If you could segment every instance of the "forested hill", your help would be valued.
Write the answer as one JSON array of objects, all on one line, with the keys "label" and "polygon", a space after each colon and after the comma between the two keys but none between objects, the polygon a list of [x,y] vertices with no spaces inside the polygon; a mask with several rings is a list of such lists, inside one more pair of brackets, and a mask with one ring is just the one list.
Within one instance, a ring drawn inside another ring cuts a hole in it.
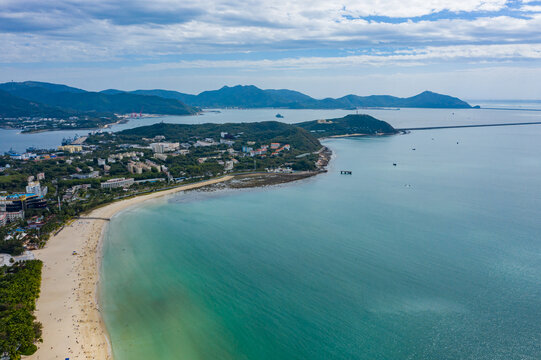
[{"label": "forested hill", "polygon": [[[0,90],[7,92],[14,97],[44,106],[55,107],[64,112],[77,112],[118,113],[122,114],[134,112],[141,112],[153,114],[176,115],[188,115],[197,113],[199,109],[185,104],[178,100],[155,96],[146,96],[121,92],[112,94],[87,91],[62,85],[30,81],[21,83],[12,82],[0,84]],[[45,107],[43,113],[35,112],[37,116],[48,116]],[[6,100],[0,99],[0,107],[7,107]],[[21,112],[18,116],[26,116]]]},{"label": "forested hill", "polygon": [[[270,89],[264,90],[252,85],[244,86],[238,85],[233,87],[225,86],[217,90],[205,91],[197,95],[187,94],[174,91],[157,89],[153,90],[137,90],[128,93],[143,95],[149,95],[178,100],[190,105],[206,108],[224,108],[228,107],[251,108],[266,108],[270,107],[279,108],[304,109],[347,109],[367,107],[440,108],[472,108],[468,103],[455,97],[427,91],[411,97],[403,98],[386,95],[377,95],[365,96],[349,95],[339,98],[316,99],[297,91],[282,89],[278,90]],[[102,92],[108,94],[120,94],[120,90],[109,89]]]},{"label": "forested hill", "polygon": [[397,132],[391,125],[384,121],[379,120],[369,115],[361,114],[351,114],[341,118],[309,121],[295,124],[311,133],[317,137],[340,136],[344,135],[359,134],[373,135],[378,134],[395,134]]},{"label": "forested hill", "polygon": [[14,96],[7,92],[0,90],[0,118],[30,117],[38,116],[49,117],[57,117],[62,118],[69,117],[69,113],[63,110],[38,103],[34,102]]},{"label": "forested hill", "polygon": [[225,132],[241,143],[245,143],[248,141],[253,141],[257,143],[265,143],[276,142],[284,144],[290,144],[292,148],[307,152],[320,150],[321,145],[317,139],[311,134],[305,130],[296,126],[274,121],[268,121],[266,122],[242,123],[210,124],[212,123],[194,125],[161,123],[126,130],[116,133],[116,138],[125,141],[135,141],[139,140],[143,137],[150,138],[161,135],[165,137],[167,141],[176,141],[185,142],[196,139],[213,138],[215,139],[220,138],[221,133]]}]

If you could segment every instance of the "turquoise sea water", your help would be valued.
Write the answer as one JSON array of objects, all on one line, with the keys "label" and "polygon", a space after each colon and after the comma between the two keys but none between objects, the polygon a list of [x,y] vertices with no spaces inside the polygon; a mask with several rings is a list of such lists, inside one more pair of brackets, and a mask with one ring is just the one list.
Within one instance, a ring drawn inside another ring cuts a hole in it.
[{"label": "turquoise sea water", "polygon": [[[390,137],[340,139],[325,142],[335,152],[328,173],[301,182],[260,189],[186,193],[149,202],[119,214],[110,223],[104,245],[100,299],[116,360],[161,359],[254,359],[541,359],[541,126],[518,127],[422,131]],[[341,169],[354,171],[352,176],[339,175]]]}]

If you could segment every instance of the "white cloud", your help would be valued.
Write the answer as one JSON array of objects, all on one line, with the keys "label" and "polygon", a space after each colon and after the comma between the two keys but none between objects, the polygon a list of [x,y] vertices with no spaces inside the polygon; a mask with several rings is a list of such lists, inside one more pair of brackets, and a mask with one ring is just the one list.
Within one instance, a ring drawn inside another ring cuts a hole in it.
[{"label": "white cloud", "polygon": [[0,33],[0,40],[4,49],[0,56],[0,62],[103,61],[138,58],[157,59],[165,55],[220,53],[226,52],[230,53],[309,49],[329,49],[337,52],[339,48],[360,49],[375,55],[389,47],[396,51],[402,48],[419,48],[479,44],[509,45],[519,43],[533,47],[541,42],[541,14],[533,14],[527,18],[515,18],[507,16],[481,17],[473,20],[459,19],[444,19],[435,21],[403,22],[399,23],[373,22],[360,19],[343,19],[339,22],[319,19],[306,23],[299,22],[271,28],[261,26],[237,25],[226,26],[222,24],[195,20],[180,24],[154,25],[118,25],[104,19],[90,19],[61,30],[27,33]]},{"label": "white cloud", "polygon": [[526,5],[521,7],[521,10],[527,12],[541,12],[541,5]]},{"label": "white cloud", "polygon": [[39,12],[52,9],[92,16],[109,12],[109,18],[114,19],[123,15],[115,12],[123,9],[126,14],[136,13],[141,14],[173,14],[191,9],[200,9],[202,13],[206,13],[218,17],[238,15],[246,20],[250,19],[244,15],[249,13],[251,17],[262,18],[275,22],[290,19],[309,18],[307,19],[334,17],[345,15],[357,17],[364,16],[412,17],[426,15],[446,10],[451,12],[496,11],[505,7],[507,0],[357,0],[330,1],[326,0],[290,0],[282,1],[260,0],[242,0],[238,1],[224,0],[155,0],[151,1],[141,0],[95,0],[91,2],[84,0],[49,0],[45,2],[38,0],[0,0],[2,8],[14,12],[32,11]]},{"label": "white cloud", "polygon": [[161,71],[179,69],[230,69],[257,70],[282,70],[286,69],[303,70],[320,69],[351,68],[362,66],[419,66],[437,62],[462,61],[482,63],[497,63],[512,60],[541,60],[541,44],[532,45],[528,44],[510,44],[506,45],[468,45],[433,47],[417,48],[386,52],[381,52],[377,55],[354,55],[338,57],[307,57],[287,58],[275,60],[199,60],[172,62],[163,62],[127,68],[126,69],[142,71]]}]

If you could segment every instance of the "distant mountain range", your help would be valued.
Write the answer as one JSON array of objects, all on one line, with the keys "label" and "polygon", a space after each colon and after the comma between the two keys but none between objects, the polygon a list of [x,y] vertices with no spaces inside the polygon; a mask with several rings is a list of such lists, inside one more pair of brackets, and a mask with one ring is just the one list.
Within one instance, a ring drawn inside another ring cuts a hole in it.
[{"label": "distant mountain range", "polygon": [[111,116],[115,113],[122,114],[134,112],[169,115],[188,115],[197,113],[202,108],[278,108],[301,109],[349,109],[369,107],[463,108],[472,108],[469,104],[457,98],[426,91],[415,96],[407,98],[402,98],[385,95],[360,96],[350,95],[339,98],[316,99],[302,93],[290,90],[264,90],[252,85],[231,87],[225,86],[218,90],[206,91],[195,95],[166,90],[139,90],[127,92],[113,89],[96,92],[91,92],[65,85],[29,81],[25,82],[11,82],[0,84],[0,117],[36,116],[59,117],[71,115]]},{"label": "distant mountain range", "polygon": [[[115,94],[110,94],[99,92],[91,92],[67,86],[40,82],[27,81],[18,83],[12,82],[0,84],[0,90],[3,94],[0,98],[0,117],[21,116],[56,116],[53,114],[68,114],[73,115],[78,114],[106,116],[111,116],[115,113],[124,114],[134,112],[141,112],[155,114],[180,115],[189,115],[197,113],[199,109],[185,104],[178,100],[156,96],[146,96],[122,92]],[[25,102],[31,110],[26,109]],[[7,98],[6,93],[12,96]],[[20,112],[15,111],[20,108]]]},{"label": "distant mountain range", "polygon": [[[428,91],[423,92],[413,97],[402,98],[386,95],[377,95],[365,96],[349,95],[339,98],[316,99],[299,92],[285,89],[279,90],[268,89],[264,90],[252,85],[244,86],[239,85],[232,87],[225,86],[218,90],[205,91],[197,95],[187,94],[174,91],[155,89],[157,90],[139,90],[127,92],[131,94],[157,96],[165,98],[178,100],[190,105],[205,108],[223,108],[227,107],[250,108],[268,108],[313,109],[348,109],[368,107],[425,108],[472,108],[470,104],[457,98]],[[119,94],[124,92],[114,89],[110,89],[101,92],[107,94]]]}]

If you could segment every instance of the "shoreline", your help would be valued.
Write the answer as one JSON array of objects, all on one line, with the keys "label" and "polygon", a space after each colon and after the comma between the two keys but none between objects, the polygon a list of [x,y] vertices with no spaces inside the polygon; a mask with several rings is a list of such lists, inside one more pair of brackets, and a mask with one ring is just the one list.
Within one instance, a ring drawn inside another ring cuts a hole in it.
[{"label": "shoreline", "polygon": [[[102,241],[108,219],[120,212],[145,201],[187,190],[191,190],[232,180],[234,176],[229,175],[218,178],[181,186],[171,189],[135,197],[111,203],[93,210],[84,216],[69,223],[58,233],[50,238],[45,247],[34,252],[36,259],[43,260],[43,268],[41,290],[34,315],[43,324],[43,343],[38,343],[38,350],[33,355],[22,358],[43,360],[58,359],[97,359],[112,360],[112,351],[107,331],[100,310],[98,300],[98,287],[100,275]],[[78,255],[72,255],[72,251],[76,251]]]},{"label": "shoreline", "polygon": [[[67,223],[62,230],[50,238],[44,248],[33,252],[36,258],[43,261],[43,268],[41,290],[34,315],[43,326],[43,343],[38,343],[38,350],[32,356],[23,356],[24,359],[38,360],[61,359],[94,359],[113,360],[110,339],[99,306],[99,287],[103,240],[108,221],[117,214],[142,202],[184,191],[194,190],[206,187],[211,191],[226,187],[233,189],[269,186],[301,180],[317,175],[320,171],[291,174],[280,174],[258,173],[234,175],[228,175],[217,178],[179,186],[172,189],[137,196],[107,204]],[[234,182],[242,182],[239,187]],[[72,251],[76,251],[78,255],[72,255]]]}]

